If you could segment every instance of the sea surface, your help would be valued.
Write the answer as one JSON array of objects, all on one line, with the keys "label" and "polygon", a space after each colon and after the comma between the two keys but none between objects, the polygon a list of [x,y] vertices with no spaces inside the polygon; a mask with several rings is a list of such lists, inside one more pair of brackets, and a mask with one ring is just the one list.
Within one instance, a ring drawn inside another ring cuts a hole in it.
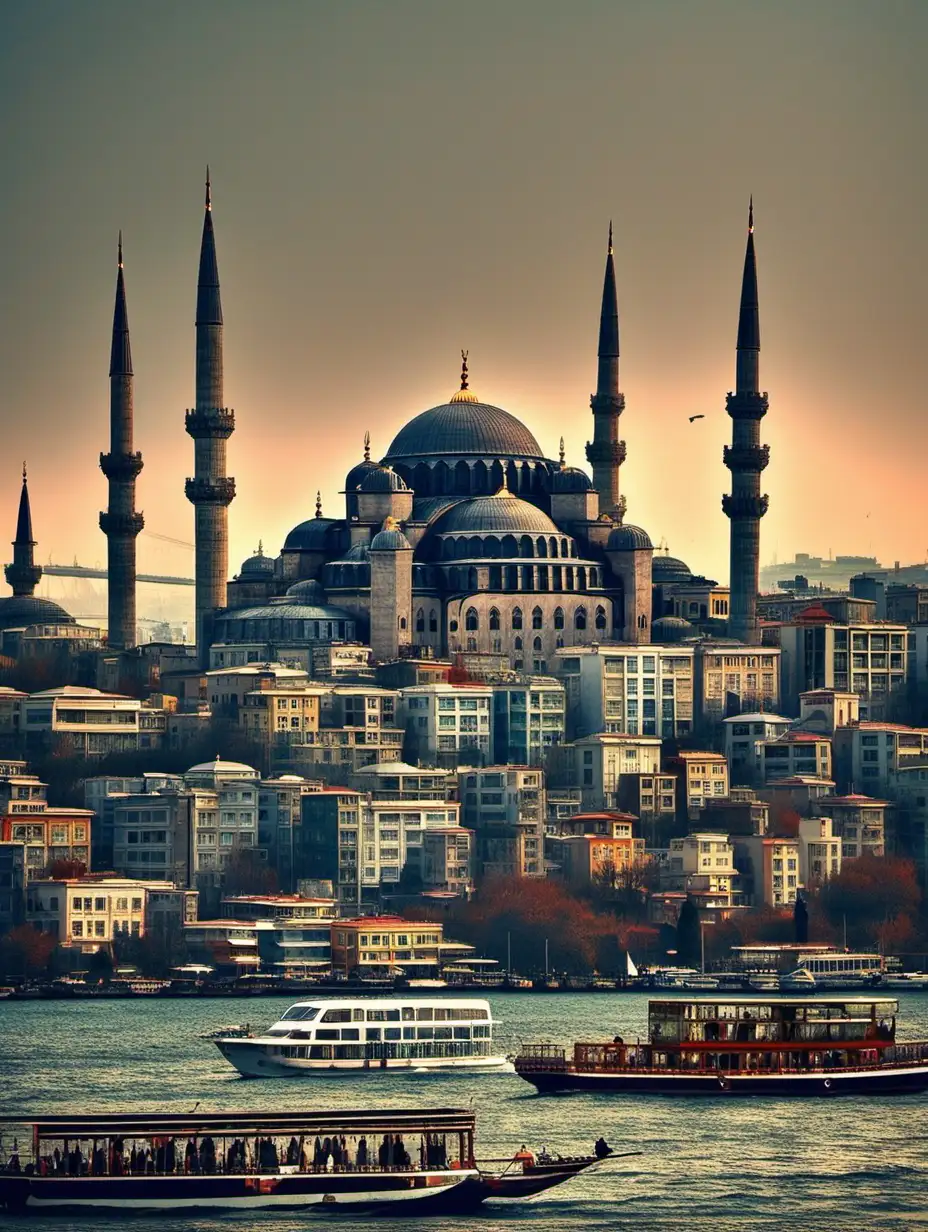
[{"label": "sea surface", "polygon": [[[823,1232],[863,1229],[928,1229],[928,1095],[797,1100],[581,1095],[539,1096],[513,1073],[475,1075],[347,1075],[301,1079],[242,1080],[200,1033],[245,1020],[257,1026],[271,1023],[287,1005],[281,997],[240,1000],[101,1000],[0,1003],[0,1111],[4,1115],[70,1112],[190,1110],[198,1100],[203,1111],[328,1107],[453,1106],[476,1109],[478,1157],[512,1155],[522,1143],[567,1154],[588,1153],[601,1133],[616,1151],[641,1153],[608,1160],[598,1168],[516,1208],[487,1205],[479,1215],[402,1221],[403,1231],[478,1229],[484,1232],[593,1232],[597,1229],[675,1230],[812,1229]],[[647,1010],[646,994],[514,993],[491,996],[500,1048],[514,1053],[522,1042],[644,1036]],[[108,1223],[167,1232],[218,1232],[222,1229],[291,1232],[304,1228],[348,1228],[360,1232],[399,1226],[399,1222],[301,1213],[172,1218],[140,1216]],[[928,992],[900,993],[899,1038],[928,1038]],[[0,1228],[36,1232],[94,1227],[94,1219],[39,1216],[12,1219],[0,1213]],[[1,1147],[4,1157],[12,1144],[7,1130]]]}]

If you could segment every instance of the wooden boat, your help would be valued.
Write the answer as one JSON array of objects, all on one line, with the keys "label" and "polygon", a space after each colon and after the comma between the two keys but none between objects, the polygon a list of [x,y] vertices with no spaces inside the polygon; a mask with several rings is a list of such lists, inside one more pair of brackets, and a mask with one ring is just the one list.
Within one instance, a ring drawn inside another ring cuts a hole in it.
[{"label": "wooden boat", "polygon": [[737,997],[720,992],[709,998],[649,1001],[649,1040],[627,1043],[619,1036],[610,1043],[575,1043],[571,1057],[564,1048],[548,1044],[526,1045],[514,1061],[516,1072],[541,1092],[573,1090],[676,1094],[770,1094],[781,1096],[908,1093],[928,1090],[928,1041],[897,1041],[896,1032],[897,1001],[865,994],[845,998]]},{"label": "wooden boat", "polygon": [[[417,1211],[469,1212],[489,1198],[523,1198],[562,1183],[598,1161],[595,1156],[569,1161],[537,1159],[524,1150],[498,1170],[476,1164],[474,1153],[475,1116],[459,1108],[418,1111],[398,1110],[206,1114],[50,1116],[30,1121],[31,1149],[27,1158],[17,1148],[0,1169],[0,1206],[13,1213],[34,1209],[71,1214],[170,1212],[203,1209],[292,1209],[325,1206],[327,1212],[400,1213],[411,1203]],[[10,1142],[9,1127],[25,1123],[9,1116],[0,1121]]]}]

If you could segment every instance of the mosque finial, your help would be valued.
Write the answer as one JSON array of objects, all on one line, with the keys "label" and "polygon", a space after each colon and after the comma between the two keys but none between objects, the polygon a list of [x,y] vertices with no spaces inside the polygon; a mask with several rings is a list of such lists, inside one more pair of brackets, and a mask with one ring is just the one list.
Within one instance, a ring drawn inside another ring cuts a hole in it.
[{"label": "mosque finial", "polygon": [[565,443],[563,435],[561,436],[559,446],[559,461],[562,471],[565,467]]},{"label": "mosque finial", "polygon": [[118,268],[123,268],[123,257],[122,234],[121,228],[118,235]]},{"label": "mosque finial", "polygon": [[24,459],[22,466],[22,475],[23,485],[25,486],[27,482],[27,465]]},{"label": "mosque finial", "polygon": [[370,462],[370,431],[365,431],[364,438],[364,462]]},{"label": "mosque finial", "polygon": [[206,172],[205,201],[205,207],[207,211],[211,211],[211,185],[209,165],[207,163]]},{"label": "mosque finial", "polygon": [[608,243],[608,254],[611,255],[613,254],[613,223],[611,219],[609,224]]},{"label": "mosque finial", "polygon": [[263,556],[263,540],[259,538],[259,541],[256,554],[259,556]]},{"label": "mosque finial", "polygon": [[322,508],[321,492],[317,489],[315,509],[315,517],[320,519],[323,515]]},{"label": "mosque finial", "polygon": [[749,233],[753,233],[754,226],[753,217],[753,196],[751,193],[749,207],[749,223],[748,227]]},{"label": "mosque finial", "polygon": [[461,382],[461,391],[468,391],[468,382],[469,378],[468,369],[468,359],[469,351],[463,349],[461,352],[462,361]]}]

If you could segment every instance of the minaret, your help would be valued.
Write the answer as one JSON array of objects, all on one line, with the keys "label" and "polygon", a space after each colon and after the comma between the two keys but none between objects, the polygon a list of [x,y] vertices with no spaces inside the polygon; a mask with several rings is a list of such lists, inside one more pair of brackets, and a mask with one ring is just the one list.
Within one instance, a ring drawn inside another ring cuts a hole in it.
[{"label": "minaret", "polygon": [[13,562],[4,568],[5,577],[16,597],[32,597],[35,589],[42,575],[42,569],[34,563],[34,541],[32,531],[31,512],[28,491],[26,465],[24,461],[22,471],[22,482],[15,540],[13,542]]},{"label": "minaret", "polygon": [[133,451],[133,375],[123,265],[122,237],[120,232],[118,247],[118,263],[110,364],[110,453],[100,455],[100,467],[108,480],[109,494],[107,511],[99,515],[100,528],[107,537],[108,619],[108,643],[111,648],[125,649],[134,646],[136,641],[136,538],[144,526],[143,515],[135,511],[135,481],[143,466],[141,453]]},{"label": "minaret", "polygon": [[619,489],[619,469],[626,456],[626,444],[619,437],[620,418],[625,406],[624,396],[619,389],[619,328],[613,250],[612,222],[610,222],[599,331],[597,389],[590,399],[594,422],[593,441],[586,445],[586,456],[593,469],[593,485],[600,497],[600,510],[621,523],[625,510],[625,500]]},{"label": "minaret", "polygon": [[732,473],[732,493],[723,496],[722,507],[730,522],[730,600],[729,635],[748,644],[759,644],[760,634],[756,611],[759,576],[759,521],[768,509],[768,496],[760,494],[760,475],[769,462],[769,446],[759,444],[759,425],[768,408],[768,397],[759,389],[759,359],[760,345],[758,299],[753,227],[753,202],[751,198],[741,296],[736,359],[736,391],[727,395],[726,408],[733,421],[733,444],[723,450],[723,461]]},{"label": "minaret", "polygon": [[185,482],[186,497],[195,505],[195,593],[197,654],[201,664],[207,664],[211,613],[226,605],[228,565],[228,507],[235,495],[235,481],[226,475],[226,442],[234,430],[234,412],[223,405],[222,311],[211,207],[211,186],[207,167],[205,213],[201,243],[196,312],[196,407],[186,412],[186,431],[195,441],[195,476]]}]

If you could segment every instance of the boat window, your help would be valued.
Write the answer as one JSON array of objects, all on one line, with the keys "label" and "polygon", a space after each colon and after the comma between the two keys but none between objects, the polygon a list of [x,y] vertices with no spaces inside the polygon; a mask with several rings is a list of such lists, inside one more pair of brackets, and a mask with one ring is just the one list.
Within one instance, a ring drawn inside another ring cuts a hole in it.
[{"label": "boat window", "polygon": [[390,1027],[384,1029],[384,1040],[401,1040],[401,1028],[388,1028]]},{"label": "boat window", "polygon": [[328,1029],[318,1028],[316,1031],[316,1038],[319,1040],[339,1040],[339,1031],[336,1029]]},{"label": "boat window", "polygon": [[404,1040],[414,1040],[416,1037],[416,1027],[404,1027],[402,1030]]},{"label": "boat window", "polygon": [[281,1017],[280,1021],[299,1020],[304,1020],[309,1021],[313,1019],[318,1015],[319,1011],[318,1007],[308,1007],[294,1006],[287,1010]]},{"label": "boat window", "polygon": [[417,1027],[418,1040],[430,1040],[434,1038],[435,1029],[432,1027]]},{"label": "boat window", "polygon": [[352,1021],[360,1022],[364,1021],[364,1008],[352,1008]]},{"label": "boat window", "polygon": [[404,1006],[402,1009],[402,1017],[403,1021],[413,1021],[415,1018],[415,1008],[411,1006]]},{"label": "boat window", "polygon": [[433,1021],[434,1011],[432,1007],[419,1007],[416,1011],[416,1016],[418,1021]]},{"label": "boat window", "polygon": [[381,1037],[381,1028],[367,1028],[366,1033],[366,1039],[369,1041],[380,1041]]},{"label": "boat window", "polygon": [[351,1012],[350,1008],[327,1009],[320,1020],[325,1023],[348,1022],[352,1021]]},{"label": "boat window", "polygon": [[268,1037],[277,1038],[288,1038],[290,1033],[288,1030],[270,1030],[266,1033]]},{"label": "boat window", "polygon": [[358,1028],[343,1028],[341,1031],[341,1040],[352,1040],[356,1041],[360,1039],[360,1032]]},{"label": "boat window", "polygon": [[453,1033],[451,1027],[435,1027],[435,1039],[441,1039],[448,1040],[452,1038]]},{"label": "boat window", "polygon": [[399,1009],[369,1009],[367,1012],[367,1022],[400,1021],[400,1013]]},{"label": "boat window", "polygon": [[455,1040],[466,1040],[470,1039],[470,1027],[453,1027],[453,1034]]},{"label": "boat window", "polygon": [[317,1045],[310,1046],[309,1051],[309,1055],[310,1059],[323,1059],[328,1060],[332,1059],[332,1045]]}]

